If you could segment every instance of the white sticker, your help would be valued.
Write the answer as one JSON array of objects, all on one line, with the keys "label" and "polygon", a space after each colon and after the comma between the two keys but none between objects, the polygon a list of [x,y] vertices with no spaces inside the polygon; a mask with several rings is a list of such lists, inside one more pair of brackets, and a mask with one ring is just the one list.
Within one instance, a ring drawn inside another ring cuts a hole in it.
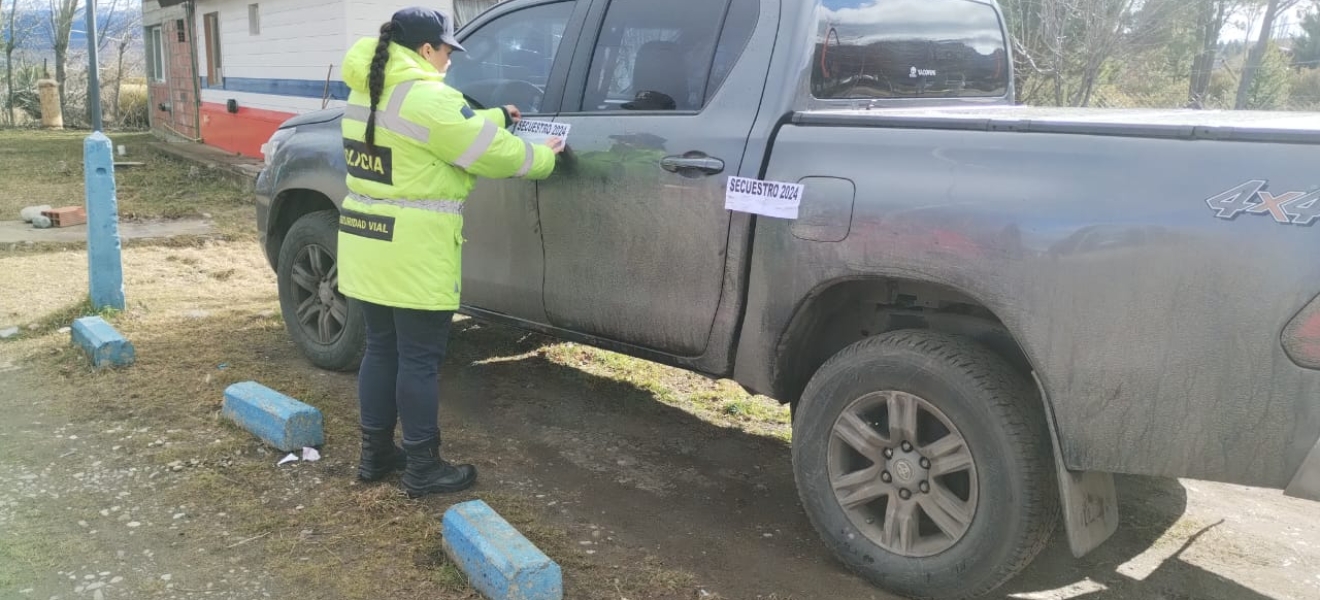
[{"label": "white sticker", "polygon": [[566,142],[571,126],[565,123],[529,120],[524,119],[515,124],[513,133],[519,138],[535,145],[543,144],[549,137],[558,137]]},{"label": "white sticker", "polygon": [[740,177],[729,177],[726,187],[725,209],[733,211],[744,212],[784,219],[797,219],[804,186],[800,184],[764,181]]}]

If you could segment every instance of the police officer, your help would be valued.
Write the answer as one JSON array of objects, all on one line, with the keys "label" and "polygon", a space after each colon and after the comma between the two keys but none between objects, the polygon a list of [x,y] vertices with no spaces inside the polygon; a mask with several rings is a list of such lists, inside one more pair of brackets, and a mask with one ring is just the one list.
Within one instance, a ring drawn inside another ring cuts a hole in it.
[{"label": "police officer", "polygon": [[[564,143],[557,138],[535,146],[509,133],[506,128],[522,116],[515,106],[474,111],[459,92],[443,83],[451,52],[464,51],[453,35],[452,19],[440,11],[417,7],[400,10],[380,29],[380,37],[361,39],[348,51],[341,71],[351,91],[342,122],[349,194],[342,204],[338,242],[338,284],[341,292],[359,302],[366,320],[367,342],[358,381],[362,440],[359,479],[374,482],[403,467],[402,485],[410,496],[461,491],[476,483],[476,467],[448,463],[440,455],[438,370],[445,353],[452,318],[460,303],[463,203],[478,177],[543,179],[551,174]],[[394,445],[396,420],[403,425],[403,448]]]}]

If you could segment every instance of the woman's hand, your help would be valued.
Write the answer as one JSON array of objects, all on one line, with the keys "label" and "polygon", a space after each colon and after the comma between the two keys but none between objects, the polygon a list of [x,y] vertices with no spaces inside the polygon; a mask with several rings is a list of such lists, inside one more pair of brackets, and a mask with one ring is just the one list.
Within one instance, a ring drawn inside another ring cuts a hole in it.
[{"label": "woman's hand", "polygon": [[551,148],[552,151],[557,155],[561,153],[565,149],[566,145],[563,139],[556,137],[551,137],[546,140],[545,145]]},{"label": "woman's hand", "polygon": [[520,110],[514,105],[510,104],[505,106],[505,108],[513,122],[516,123],[520,121],[522,116]]}]

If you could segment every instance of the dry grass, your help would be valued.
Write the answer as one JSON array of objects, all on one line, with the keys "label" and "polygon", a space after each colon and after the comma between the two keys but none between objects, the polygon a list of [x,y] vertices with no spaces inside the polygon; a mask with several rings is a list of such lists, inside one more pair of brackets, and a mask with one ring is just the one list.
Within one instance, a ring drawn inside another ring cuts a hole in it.
[{"label": "dry grass", "polygon": [[[146,325],[170,321],[183,316],[193,317],[237,310],[277,310],[274,275],[254,245],[203,242],[200,246],[171,248],[143,246],[124,249],[123,259],[126,294],[130,320],[144,320]],[[35,324],[41,333],[68,325],[72,318],[90,313],[86,300],[88,265],[85,251],[62,250],[35,256],[28,254],[0,254],[0,271],[20,284],[0,287],[0,324],[11,323],[25,327]]]},{"label": "dry grass", "polygon": [[[153,139],[148,133],[111,134],[112,144],[126,146],[127,156],[115,160],[143,162],[144,166],[116,170],[116,192],[121,219],[125,221],[198,217],[209,213],[223,236],[230,239],[250,239],[253,235],[253,195],[204,168],[196,169],[188,164],[152,151],[146,144]],[[21,209],[27,206],[47,204],[54,206],[85,205],[85,196],[82,167],[85,132],[49,132],[26,130],[0,130],[0,189],[7,191],[0,199],[0,220],[17,220]],[[175,239],[174,244],[192,242]],[[78,247],[73,244],[52,247]],[[0,249],[12,252],[17,249]]]},{"label": "dry grass", "polygon": [[540,352],[551,361],[597,377],[628,383],[653,395],[655,399],[694,414],[707,421],[787,441],[791,440],[791,426],[789,408],[767,397],[750,395],[734,382],[726,380],[712,380],[686,371],[575,343],[558,343],[543,348]]}]

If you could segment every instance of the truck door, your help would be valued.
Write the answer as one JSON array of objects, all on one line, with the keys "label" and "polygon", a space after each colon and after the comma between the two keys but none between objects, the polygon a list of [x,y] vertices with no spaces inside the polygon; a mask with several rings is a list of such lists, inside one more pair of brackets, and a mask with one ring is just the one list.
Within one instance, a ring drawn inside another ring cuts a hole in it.
[{"label": "truck door", "polygon": [[770,56],[739,58],[757,26],[762,0],[596,0],[587,18],[586,30],[570,71],[560,121],[570,125],[568,161],[538,188],[545,257],[544,302],[550,325],[676,356],[700,356],[706,348],[724,286],[731,213],[723,209],[726,178],[737,173],[763,89]]},{"label": "truck door", "polygon": [[[487,108],[515,104],[528,119],[550,119],[557,110],[574,45],[590,0],[550,0],[516,9],[497,8],[473,21],[458,34],[467,52],[454,54],[445,82]],[[535,203],[536,183],[521,179],[489,180],[480,180],[465,205],[462,302],[466,306],[537,323],[546,321],[541,299],[543,260]]]}]

